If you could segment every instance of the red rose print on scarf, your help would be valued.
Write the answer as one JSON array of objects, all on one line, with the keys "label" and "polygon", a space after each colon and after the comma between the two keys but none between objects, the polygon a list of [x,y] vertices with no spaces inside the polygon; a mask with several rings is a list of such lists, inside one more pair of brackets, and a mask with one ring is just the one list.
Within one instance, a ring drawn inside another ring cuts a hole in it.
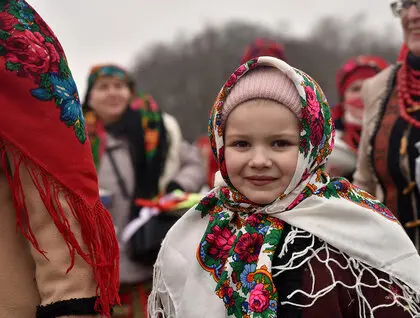
[{"label": "red rose print on scarf", "polygon": [[250,215],[247,220],[247,223],[253,227],[256,227],[261,223],[262,219],[262,214],[258,213],[253,213],[255,214]]},{"label": "red rose print on scarf", "polygon": [[269,304],[269,293],[268,291],[264,289],[264,285],[260,283],[256,285],[254,289],[250,292],[249,306],[252,311],[260,313],[264,311],[268,308]]},{"label": "red rose print on scarf", "polygon": [[0,30],[7,32],[9,32],[14,29],[14,25],[18,24],[18,20],[13,16],[9,14],[6,12],[0,12]]},{"label": "red rose print on scarf", "polygon": [[227,259],[229,251],[235,241],[235,237],[228,228],[221,229],[218,225],[213,228],[211,233],[206,236],[206,240],[211,246],[209,249],[209,254],[217,259]]},{"label": "red rose print on scarf", "polygon": [[288,206],[287,210],[289,210],[295,207],[304,200],[305,196],[303,193],[300,193],[296,199]]},{"label": "red rose print on scarf", "polygon": [[309,151],[309,145],[306,137],[301,137],[300,140],[300,146],[303,152],[304,153],[308,153]]},{"label": "red rose print on scarf", "polygon": [[6,55],[6,60],[12,63],[20,63],[22,66],[19,75],[33,77],[36,81],[40,74],[51,72],[58,72],[58,68],[60,57],[53,44],[46,42],[44,37],[38,32],[33,33],[25,29],[24,31],[12,34],[3,44],[7,52]]},{"label": "red rose print on scarf", "polygon": [[247,69],[244,65],[241,65],[235,72],[236,77],[237,76],[240,76],[244,74]]},{"label": "red rose print on scarf", "polygon": [[209,205],[210,203],[210,201],[213,197],[214,199],[215,194],[214,193],[210,193],[210,195],[207,195],[209,196],[203,198],[200,203],[201,204],[205,206]]},{"label": "red rose print on scarf", "polygon": [[316,146],[320,145],[321,140],[322,140],[324,128],[324,123],[322,117],[318,117],[318,118],[313,117],[312,121],[310,122],[311,132],[310,136],[309,136],[312,146]]},{"label": "red rose print on scarf", "polygon": [[221,175],[225,178],[228,177],[226,165],[224,155],[224,146],[222,146],[219,150],[218,161],[219,159],[219,167]]},{"label": "red rose print on scarf", "polygon": [[311,173],[309,169],[307,168],[306,168],[302,176],[301,180],[304,181],[310,177],[311,175]]},{"label": "red rose print on scarf", "polygon": [[231,199],[231,196],[229,191],[227,187],[223,187],[222,189],[221,187],[221,191],[223,194],[227,199]]},{"label": "red rose print on scarf", "polygon": [[252,263],[257,261],[264,240],[262,235],[257,233],[251,233],[253,234],[246,233],[240,237],[236,245],[234,250],[238,255],[241,260],[247,263]]},{"label": "red rose print on scarf", "polygon": [[318,101],[315,93],[311,87],[305,85],[305,91],[306,95],[307,105],[302,112],[302,117],[310,126],[311,133],[309,137],[312,145],[314,146],[318,146],[322,140],[324,124],[323,118],[320,113],[321,110],[319,101]]},{"label": "red rose print on scarf", "polygon": [[235,302],[235,300],[233,296],[234,293],[233,288],[229,287],[228,283],[227,285],[226,283],[221,289],[218,294],[219,297],[223,298],[224,303],[228,306],[233,306]]},{"label": "red rose print on scarf", "polygon": [[314,117],[317,118],[320,116],[320,105],[318,101],[315,93],[311,87],[307,86],[305,86],[305,90],[306,96],[307,105],[306,109],[309,111],[309,115]]},{"label": "red rose print on scarf", "polygon": [[237,79],[237,78],[236,74],[232,74],[229,79],[227,83],[226,84],[226,88],[230,88],[236,83]]},{"label": "red rose print on scarf", "polygon": [[39,26],[40,31],[45,37],[49,37],[53,42],[53,44],[56,49],[56,50],[61,57],[65,58],[64,50],[63,49],[60,43],[57,39],[56,36],[52,30],[43,20],[40,15],[35,13],[34,16],[34,23]]}]

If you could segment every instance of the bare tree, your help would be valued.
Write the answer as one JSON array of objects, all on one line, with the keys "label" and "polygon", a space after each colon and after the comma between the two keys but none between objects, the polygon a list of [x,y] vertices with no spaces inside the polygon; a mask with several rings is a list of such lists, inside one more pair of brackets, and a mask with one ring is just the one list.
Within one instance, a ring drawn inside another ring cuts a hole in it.
[{"label": "bare tree", "polygon": [[137,56],[134,75],[140,88],[154,96],[161,108],[175,116],[179,121],[185,137],[191,141],[206,132],[209,112],[217,94],[226,79],[239,64],[245,47],[256,38],[264,37],[279,41],[284,44],[288,61],[293,65],[304,70],[315,78],[323,88],[332,105],[336,102],[335,74],[340,65],[349,57],[361,54],[377,54],[391,61],[395,60],[398,48],[396,41],[390,41],[389,34],[372,32],[366,28],[363,14],[346,21],[330,18],[321,19],[306,39],[297,39],[286,35],[287,25],[276,30],[271,30],[263,26],[244,22],[233,22],[218,28],[210,26],[192,38],[181,38],[171,43],[158,43]]}]

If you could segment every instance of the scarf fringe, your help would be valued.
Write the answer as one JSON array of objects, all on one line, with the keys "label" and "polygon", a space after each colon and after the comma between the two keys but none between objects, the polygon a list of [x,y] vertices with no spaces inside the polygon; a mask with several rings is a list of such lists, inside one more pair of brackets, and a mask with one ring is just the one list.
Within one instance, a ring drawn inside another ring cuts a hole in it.
[{"label": "scarf fringe", "polygon": [[[291,258],[286,264],[273,267],[273,277],[277,276],[284,272],[296,269],[307,263],[312,279],[312,287],[310,291],[296,290],[287,296],[287,301],[280,302],[283,305],[290,305],[303,308],[312,306],[317,300],[330,292],[338,285],[342,286],[348,289],[352,289],[357,293],[359,308],[359,318],[370,318],[374,317],[375,311],[380,308],[391,307],[395,305],[404,308],[413,317],[420,317],[420,295],[406,285],[390,275],[386,275],[386,279],[378,277],[373,268],[345,254],[329,245],[324,241],[320,247],[315,248],[316,238],[312,234],[294,227],[292,229],[285,238],[285,242],[279,255],[280,258],[287,253],[288,247],[296,241],[300,239],[311,240],[310,244],[300,251],[294,252]],[[316,280],[311,262],[314,259],[318,262],[324,263],[329,272],[332,282],[329,286],[319,290],[315,290]],[[374,306],[370,304],[363,292],[363,288],[380,288],[389,294],[390,303],[386,304],[381,304]],[[341,281],[337,280],[331,267],[332,264],[350,272],[355,279],[354,285],[348,285]],[[363,283],[363,278],[366,276],[374,277],[377,284],[369,285]],[[301,296],[305,296],[310,301],[307,303],[302,303],[291,301],[295,296],[298,300]],[[332,257],[334,254],[344,258],[347,264],[342,264]],[[395,293],[391,288],[392,285],[397,286],[402,292],[402,296]],[[319,256],[320,252],[325,252],[326,258],[322,260]]]},{"label": "scarf fringe", "polygon": [[[168,290],[164,281],[160,268],[163,264],[160,260],[160,253],[157,261],[154,266],[153,277],[153,287],[148,299],[148,306],[147,310],[148,312],[149,318],[172,318],[176,317],[175,309]],[[162,244],[161,252],[163,249],[163,242]]]},{"label": "scarf fringe", "polygon": [[[20,177],[20,169],[22,165],[28,170],[32,180],[37,189],[44,204],[57,228],[66,242],[72,262],[66,272],[68,272],[73,268],[76,253],[82,257],[92,268],[97,285],[97,294],[98,298],[95,304],[95,310],[106,317],[110,317],[111,306],[119,304],[118,292],[119,288],[119,249],[114,233],[115,233],[112,218],[99,199],[94,205],[88,206],[83,199],[62,185],[59,181],[29,158],[13,145],[0,137],[0,150],[1,166],[7,177],[12,194],[16,214],[17,226],[34,247],[38,251],[47,259],[46,251],[42,250],[30,225],[29,211],[26,205],[24,192]],[[79,224],[83,241],[79,242],[73,233],[63,207],[63,203],[68,204],[73,215]],[[84,242],[86,250],[82,248]]]}]

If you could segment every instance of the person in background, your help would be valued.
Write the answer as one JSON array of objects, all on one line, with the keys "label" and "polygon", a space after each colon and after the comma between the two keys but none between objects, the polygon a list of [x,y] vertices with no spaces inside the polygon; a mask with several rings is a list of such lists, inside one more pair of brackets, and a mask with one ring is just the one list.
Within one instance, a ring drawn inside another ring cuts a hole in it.
[{"label": "person in background", "polygon": [[420,98],[420,39],[417,33],[417,29],[420,24],[420,2],[398,0],[391,2],[391,8],[396,17],[400,20],[404,36],[404,46],[399,57],[399,62],[389,67],[374,77],[365,81],[361,94],[365,107],[362,132],[354,180],[355,184],[377,196],[398,218],[419,251],[420,249],[420,222],[419,218],[420,204],[420,194],[415,181],[417,168],[415,163],[418,156],[418,151],[415,145],[420,139],[420,109],[418,105]]},{"label": "person in background", "polygon": [[123,230],[140,208],[133,203],[135,199],[152,199],[158,195],[170,193],[176,189],[188,192],[198,192],[204,181],[204,171],[198,150],[183,140],[181,130],[175,118],[166,113],[162,113],[154,99],[149,95],[137,92],[132,79],[128,72],[120,66],[108,64],[92,67],[88,80],[88,87],[84,103],[84,110],[93,153],[98,173],[100,187],[114,194],[112,207],[110,208],[121,249],[121,269],[120,273],[122,306],[114,310],[114,317],[147,317],[145,302],[151,288],[152,264],[134,260],[130,257],[128,243],[122,239]]},{"label": "person in background", "polygon": [[100,317],[110,317],[111,307],[119,302],[118,294],[119,282],[119,251],[111,216],[101,203],[96,173],[78,94],[62,47],[53,32],[40,16],[25,0],[6,0],[0,2],[0,213],[0,318]]},{"label": "person in background", "polygon": [[357,154],[362,127],[363,111],[364,106],[360,94],[361,88],[365,80],[374,76],[386,68],[389,64],[382,58],[375,56],[369,56],[362,55],[348,59],[341,67],[337,73],[336,78],[336,86],[340,102],[331,109],[336,130],[336,135],[335,146],[327,164],[326,168],[329,174],[333,176],[343,176],[351,180],[356,166]]}]

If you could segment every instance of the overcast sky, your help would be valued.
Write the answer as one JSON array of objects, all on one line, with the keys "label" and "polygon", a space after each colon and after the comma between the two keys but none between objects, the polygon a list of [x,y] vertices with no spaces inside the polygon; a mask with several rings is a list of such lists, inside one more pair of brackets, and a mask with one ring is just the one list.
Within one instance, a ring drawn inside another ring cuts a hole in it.
[{"label": "overcast sky", "polygon": [[159,41],[170,41],[180,34],[194,35],[208,25],[215,25],[234,20],[242,19],[264,24],[273,28],[279,27],[281,22],[289,22],[290,32],[299,36],[304,36],[318,19],[328,14],[347,19],[360,12],[367,14],[369,27],[379,30],[389,25],[399,31],[399,23],[392,15],[389,8],[389,0],[231,0],[89,0],[27,0],[41,14],[57,35],[65,50],[75,79],[82,97],[84,92],[87,73],[91,65],[104,62],[113,62],[128,67],[132,64],[135,56],[154,42]]}]

